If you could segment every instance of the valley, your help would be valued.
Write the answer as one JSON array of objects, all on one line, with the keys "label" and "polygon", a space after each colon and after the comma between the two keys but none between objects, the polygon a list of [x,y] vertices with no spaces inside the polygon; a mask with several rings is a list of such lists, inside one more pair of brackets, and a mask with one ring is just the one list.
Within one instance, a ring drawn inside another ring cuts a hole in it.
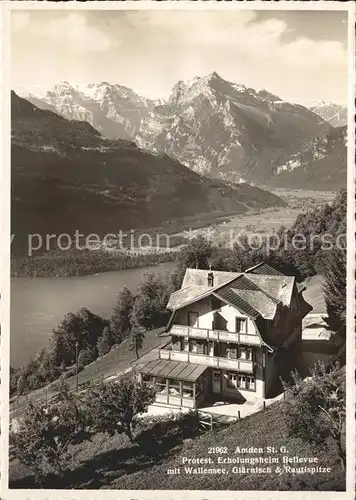
[{"label": "valley", "polygon": [[284,206],[285,202],[277,196],[261,188],[244,183],[236,184],[202,176],[164,154],[153,154],[139,149],[134,143],[120,139],[116,140],[104,139],[88,122],[70,121],[48,110],[42,110],[13,93],[11,102],[12,122],[12,233],[16,235],[12,247],[13,254],[22,255],[26,252],[26,240],[29,234],[62,234],[73,235],[77,230],[82,234],[94,233],[100,236],[124,230],[152,227],[162,223],[167,224],[178,219],[212,213],[221,214],[244,213],[251,209],[258,209],[275,206]]},{"label": "valley", "polygon": [[238,235],[239,233],[268,235],[277,232],[280,227],[290,228],[294,223],[299,214],[308,210],[313,210],[327,203],[331,203],[335,197],[335,193],[330,191],[314,191],[279,189],[273,190],[273,192],[286,202],[286,206],[256,210],[251,210],[244,214],[233,215],[229,217],[223,217],[215,221],[211,224],[194,229],[177,233],[176,236],[180,236],[185,238],[197,236],[209,236],[214,243],[229,246],[231,239],[231,235]]}]

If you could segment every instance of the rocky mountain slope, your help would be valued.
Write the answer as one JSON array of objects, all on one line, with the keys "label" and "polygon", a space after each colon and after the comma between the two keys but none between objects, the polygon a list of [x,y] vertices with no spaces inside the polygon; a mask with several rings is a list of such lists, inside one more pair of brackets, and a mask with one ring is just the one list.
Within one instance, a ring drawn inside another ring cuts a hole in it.
[{"label": "rocky mountain slope", "polygon": [[156,107],[142,121],[136,140],[139,146],[151,151],[163,151],[198,172],[206,175],[234,180],[241,178],[258,183],[268,184],[274,173],[274,166],[292,153],[296,153],[305,142],[327,133],[330,127],[325,121],[305,107],[283,101],[278,97],[266,91],[259,91],[226,81],[214,73],[203,78],[196,78],[186,83],[180,82],[175,86],[167,103]]},{"label": "rocky mountain slope", "polygon": [[[306,169],[293,169],[297,157],[306,168],[306,153],[311,143],[328,142],[328,133],[333,131],[328,121],[334,124],[344,121],[344,111],[326,103],[307,107],[287,102],[265,90],[259,91],[223,79],[216,72],[201,78],[197,77],[188,82],[177,82],[168,100],[156,102],[143,98],[128,88],[107,83],[84,85],[70,85],[65,82],[38,96],[30,95],[29,100],[42,109],[50,109],[71,120],[85,120],[108,138],[121,138],[135,141],[139,148],[154,154],[165,154],[201,175],[233,182],[245,181],[262,186],[294,188],[297,175],[304,175]],[[335,189],[331,174],[333,157],[340,160],[335,169],[338,173],[346,161],[346,150],[339,141],[332,141],[332,146],[322,158],[308,163],[308,177],[299,179],[298,185],[318,190],[322,184],[325,189]]]},{"label": "rocky mountain slope", "polygon": [[327,190],[331,187],[336,190],[346,187],[347,177],[347,126],[332,129],[328,134],[314,139],[304,144],[301,148],[299,152],[292,155],[284,162],[276,167],[271,183],[279,187],[291,183],[296,188],[306,188],[310,186],[323,190]]},{"label": "rocky mountain slope", "polygon": [[30,93],[24,97],[41,109],[53,111],[70,120],[85,120],[102,133],[106,138],[115,138],[132,139],[137,133],[141,121],[154,106],[154,102],[140,96],[127,87],[116,85],[112,85],[106,82],[98,84],[78,85],[70,85],[67,81],[56,85],[41,96],[37,96]]},{"label": "rocky mountain slope", "polygon": [[130,141],[104,139],[88,122],[70,121],[48,110],[42,110],[12,92],[11,108],[12,117],[12,232],[16,234],[16,244],[25,243],[28,233],[53,234],[67,233],[73,235],[77,229],[81,234],[95,233],[101,235],[131,228],[146,227],[160,224],[167,220],[214,211],[229,211],[244,212],[251,207],[267,207],[285,204],[280,198],[268,192],[246,184],[230,185],[218,180],[210,179],[201,176],[164,154],[155,155],[142,151]]},{"label": "rocky mountain slope", "polygon": [[327,122],[334,127],[339,127],[347,125],[347,110],[346,106],[341,105],[323,101],[318,102],[309,107],[311,111],[322,117]]}]

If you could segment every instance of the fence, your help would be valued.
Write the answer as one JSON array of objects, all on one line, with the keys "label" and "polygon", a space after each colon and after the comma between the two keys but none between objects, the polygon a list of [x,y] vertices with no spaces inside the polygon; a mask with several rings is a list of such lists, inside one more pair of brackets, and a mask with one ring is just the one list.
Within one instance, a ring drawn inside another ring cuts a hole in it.
[{"label": "fence", "polygon": [[[132,361],[128,360],[126,368],[119,370],[114,361],[119,363],[121,354],[120,351],[111,350],[106,356],[114,357],[112,363],[112,367],[108,368],[101,358],[86,366],[83,371],[78,373],[78,391],[80,392],[101,381],[114,376],[120,376],[132,370]],[[50,403],[55,403],[59,400],[60,384],[60,379],[58,379],[44,387],[35,390],[23,396],[10,399],[10,419],[18,417],[24,412],[31,402],[40,405],[46,405]],[[67,385],[70,393],[76,392],[77,376],[73,375],[67,379],[63,378]],[[140,352],[140,358],[152,350],[152,346]]]},{"label": "fence", "polygon": [[241,409],[237,409],[236,414],[231,414],[231,409],[225,413],[218,413],[214,411],[209,411],[209,409],[205,409],[197,410],[198,418],[200,425],[203,429],[211,430],[215,427],[236,423],[242,419],[254,414],[264,411],[270,406],[280,401],[285,400],[286,396],[286,392],[282,392],[279,396],[269,400],[263,400],[260,404],[250,405],[241,405]]},{"label": "fence", "polygon": [[[56,386],[60,384],[59,379],[57,381],[41,389],[21,397],[21,401],[14,399],[11,403],[12,407],[10,409],[10,419],[15,418],[22,414],[24,412],[31,402],[33,402],[37,405],[46,405],[50,403],[53,404],[60,400],[60,389],[51,389],[51,385],[56,384]],[[79,382],[78,385],[78,392],[81,392],[112,375],[102,374],[92,378]],[[76,392],[77,388],[76,384],[76,380],[70,380],[68,384],[69,392],[71,393]],[[116,372],[115,375],[122,375],[126,372]]]}]

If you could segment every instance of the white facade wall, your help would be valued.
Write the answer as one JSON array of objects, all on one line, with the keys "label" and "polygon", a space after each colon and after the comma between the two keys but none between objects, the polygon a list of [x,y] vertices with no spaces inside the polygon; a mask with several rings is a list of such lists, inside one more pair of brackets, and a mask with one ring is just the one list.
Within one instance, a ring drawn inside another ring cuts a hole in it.
[{"label": "white facade wall", "polygon": [[[213,329],[214,313],[212,306],[211,298],[205,298],[178,311],[175,318],[174,323],[182,325],[188,325],[188,312],[195,312],[199,315],[197,320],[193,326],[197,328]],[[232,332],[236,332],[236,326],[235,318],[246,319],[246,331],[240,332],[253,335],[257,335],[255,324],[250,318],[236,310],[237,309],[229,305],[222,305],[221,309],[218,310],[219,314],[226,320],[226,330]]]},{"label": "white facade wall", "polygon": [[[222,383],[223,394],[227,396],[234,397],[238,397],[239,393],[247,399],[252,396],[259,398],[265,398],[265,382],[261,377],[261,373],[259,373],[259,369],[257,367],[255,375],[255,390],[247,390],[241,387],[231,388],[228,385],[228,371],[223,370],[222,373],[223,376]],[[238,374],[247,376],[249,375],[242,372]]]}]

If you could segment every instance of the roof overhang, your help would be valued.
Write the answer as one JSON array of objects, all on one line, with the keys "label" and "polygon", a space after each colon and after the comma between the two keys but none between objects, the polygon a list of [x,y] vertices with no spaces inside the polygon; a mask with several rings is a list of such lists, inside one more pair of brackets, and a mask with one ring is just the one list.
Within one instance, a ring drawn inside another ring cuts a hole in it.
[{"label": "roof overhang", "polygon": [[141,365],[139,364],[136,365],[138,373],[165,378],[170,378],[178,380],[194,382],[210,367],[200,364],[160,359],[158,360],[149,361]]}]

